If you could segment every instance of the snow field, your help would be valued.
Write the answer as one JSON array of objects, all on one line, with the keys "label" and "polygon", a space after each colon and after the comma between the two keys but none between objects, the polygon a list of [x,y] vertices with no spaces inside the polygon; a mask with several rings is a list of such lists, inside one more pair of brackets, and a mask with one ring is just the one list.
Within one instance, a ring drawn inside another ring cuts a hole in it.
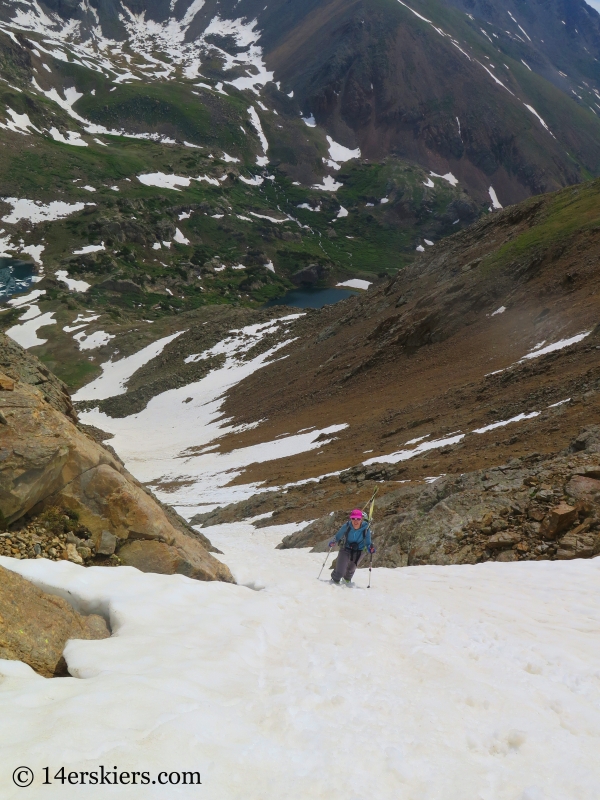
[{"label": "snow field", "polygon": [[[505,368],[488,373],[488,375],[498,374],[508,370],[524,362],[565,348],[578,343],[587,337],[591,333],[591,329],[567,338],[562,339],[547,345],[545,340],[536,345],[526,354],[517,361]],[[503,305],[491,314],[492,317],[502,313],[507,309]]]},{"label": "snow field", "polygon": [[[231,331],[225,339],[206,351],[186,356],[185,363],[204,360],[217,355],[226,355],[225,363],[195,383],[165,392],[151,399],[146,408],[138,413],[122,419],[114,419],[96,409],[82,412],[81,420],[114,434],[112,442],[129,469],[142,481],[151,485],[163,501],[176,506],[181,513],[211,510],[217,503],[222,505],[243,500],[264,489],[260,484],[228,485],[250,464],[286,458],[324,446],[348,425],[343,421],[318,430],[303,431],[228,452],[219,452],[218,439],[230,433],[244,430],[245,426],[234,426],[221,413],[223,399],[229,389],[277,357],[278,351],[291,340],[284,340],[252,359],[245,360],[245,355],[253,345],[300,315],[289,315],[280,319]],[[74,394],[74,400],[99,400],[124,393],[127,382],[134,372],[159,354],[180,332],[163,338],[130,356],[101,365],[103,374]],[[407,442],[397,451],[372,457],[364,461],[365,465],[406,461],[424,452],[459,443],[468,433],[455,431],[441,438],[431,439],[429,434]],[[540,416],[541,410],[534,410],[472,430],[470,434],[483,434],[490,430]],[[81,348],[101,346],[94,339],[87,343],[86,333],[75,334]],[[341,285],[361,289],[368,289],[368,283],[354,279]],[[533,352],[538,355],[557,348],[542,341]],[[557,343],[563,346],[582,340],[585,333]],[[68,331],[79,331],[87,322],[78,318]],[[328,434],[328,440],[316,441],[323,434]]]},{"label": "snow field", "polygon": [[343,287],[363,290],[366,291],[372,283],[372,282],[360,279],[349,279],[349,280],[342,282],[336,284],[337,287]]},{"label": "snow field", "polygon": [[269,160],[266,154],[268,150],[268,141],[264,133],[258,113],[253,106],[249,106],[248,109],[250,120],[258,136],[264,155],[262,156],[257,156],[256,161],[257,165],[262,166],[266,166]]},{"label": "snow field", "polygon": [[[436,174],[435,172],[431,171],[430,174],[432,177],[436,177],[445,180],[449,183],[454,187],[458,184],[458,179],[450,172],[443,175]],[[430,184],[423,184],[428,186]]]},{"label": "snow field", "polygon": [[87,350],[96,349],[105,345],[116,336],[101,330],[88,334],[83,330],[81,330],[72,337],[78,344],[80,350]]},{"label": "snow field", "polygon": [[520,359],[520,362],[538,357],[559,350],[577,343],[581,341],[591,333],[591,331],[585,331],[571,337],[565,338],[544,347],[545,341],[537,345],[528,353]]},{"label": "snow field", "polygon": [[[373,457],[361,463],[365,465],[376,463],[396,463],[407,460],[426,451],[456,444],[463,440],[467,434],[457,431],[441,439],[429,440],[429,434],[407,441],[405,445],[412,445],[420,442],[417,446],[410,449],[403,449],[390,454]],[[483,434],[489,431],[514,423],[538,417],[543,412],[539,411],[533,411],[528,413],[521,413],[511,418],[494,422],[480,428],[471,430],[471,434]],[[569,398],[548,406],[550,408],[569,402]]]},{"label": "snow field", "polygon": [[73,251],[73,254],[77,255],[81,255],[86,254],[103,251],[106,249],[103,241],[100,245],[93,245],[93,244],[82,247]]},{"label": "snow field", "polygon": [[[6,775],[25,762],[40,776],[43,765],[79,772],[117,765],[120,770],[200,770],[203,798],[251,800],[329,798],[421,800],[596,800],[600,776],[600,675],[596,636],[600,625],[599,560],[374,570],[371,590],[366,590],[368,571],[359,569],[353,590],[316,580],[324,556],[301,550],[275,551],[274,544],[297,527],[292,525],[256,530],[246,522],[206,530],[241,585],[197,582],[184,577],[143,574],[131,568],[82,568],[67,562],[0,560],[1,564],[68,598],[84,611],[104,611],[110,618],[114,636],[104,641],[71,641],[64,652],[74,678],[43,679],[18,662],[0,661],[0,702],[11,725],[0,728],[0,773]],[[165,799],[162,786],[112,787],[114,797]],[[54,784],[43,788],[44,797],[77,798],[82,789]],[[170,786],[168,798],[193,796],[188,787]],[[105,787],[87,786],[86,797],[105,797]],[[22,796],[6,780],[6,800]]]},{"label": "snow field", "polygon": [[496,193],[493,187],[494,186],[490,186],[488,191],[492,205],[492,210],[499,210],[503,208],[499,201]]},{"label": "snow field", "polygon": [[329,152],[331,159],[335,162],[345,163],[347,161],[356,158],[360,158],[361,154],[360,148],[353,149],[347,148],[336,142],[328,134],[326,137],[329,147]]}]

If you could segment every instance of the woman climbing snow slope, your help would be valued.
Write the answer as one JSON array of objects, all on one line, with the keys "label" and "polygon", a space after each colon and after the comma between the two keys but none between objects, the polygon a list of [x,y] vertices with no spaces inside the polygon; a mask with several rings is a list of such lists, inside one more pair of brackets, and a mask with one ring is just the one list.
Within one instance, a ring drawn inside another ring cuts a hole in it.
[{"label": "woman climbing snow slope", "polygon": [[343,578],[345,584],[350,584],[355,571],[366,552],[374,553],[375,549],[372,543],[370,525],[369,521],[363,518],[363,512],[359,509],[354,509],[349,516],[349,521],[344,524],[329,543],[329,547],[342,543],[338,554],[337,561],[331,580],[338,585]]}]

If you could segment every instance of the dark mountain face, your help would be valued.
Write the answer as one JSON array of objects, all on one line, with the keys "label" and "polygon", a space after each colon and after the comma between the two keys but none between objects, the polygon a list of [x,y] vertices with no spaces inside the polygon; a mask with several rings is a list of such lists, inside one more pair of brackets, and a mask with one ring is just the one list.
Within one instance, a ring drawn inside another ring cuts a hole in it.
[{"label": "dark mountain face", "polygon": [[[364,156],[376,159],[391,153],[417,162],[443,175],[449,170],[479,196],[486,194],[491,183],[504,203],[579,180],[587,171],[596,174],[600,164],[597,134],[599,126],[593,107],[592,84],[584,100],[566,92],[567,84],[543,49],[533,61],[541,64],[539,76],[521,61],[521,50],[529,56],[532,47],[523,45],[510,33],[497,40],[483,31],[481,24],[438,3],[414,4],[412,9],[403,3],[374,0],[346,3],[324,3],[285,32],[282,26],[277,42],[265,32],[268,47],[267,62],[281,79],[293,87],[305,110],[342,140],[358,142]],[[563,42],[566,46],[571,32],[564,26]],[[600,38],[590,29],[587,34],[597,43]]]},{"label": "dark mountain face", "polygon": [[480,24],[487,34],[495,39],[504,52],[510,53],[517,59],[523,59],[531,69],[541,75],[564,91],[577,97],[578,90],[589,90],[597,87],[600,76],[600,15],[583,0],[529,0],[525,2],[515,0],[499,3],[488,0],[448,0],[449,4],[473,16],[476,23]]}]

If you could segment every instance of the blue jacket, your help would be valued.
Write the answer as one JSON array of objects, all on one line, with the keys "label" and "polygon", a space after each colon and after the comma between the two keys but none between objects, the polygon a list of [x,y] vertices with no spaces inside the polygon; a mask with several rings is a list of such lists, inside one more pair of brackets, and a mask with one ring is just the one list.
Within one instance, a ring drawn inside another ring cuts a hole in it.
[{"label": "blue jacket", "polygon": [[358,550],[364,550],[371,545],[371,531],[367,522],[364,520],[356,531],[350,522],[345,522],[335,535],[335,540],[339,543],[343,536],[347,533],[346,540],[346,545],[358,544]]}]

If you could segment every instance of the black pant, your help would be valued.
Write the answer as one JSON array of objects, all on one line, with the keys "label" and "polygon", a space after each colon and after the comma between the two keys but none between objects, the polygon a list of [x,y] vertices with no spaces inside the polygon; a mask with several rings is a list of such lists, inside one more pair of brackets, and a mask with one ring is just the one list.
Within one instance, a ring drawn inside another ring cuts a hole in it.
[{"label": "black pant", "polygon": [[332,578],[335,582],[339,582],[342,577],[349,581],[352,579],[357,567],[366,551],[362,550],[352,550],[345,548],[338,553],[336,566],[332,574]]}]

